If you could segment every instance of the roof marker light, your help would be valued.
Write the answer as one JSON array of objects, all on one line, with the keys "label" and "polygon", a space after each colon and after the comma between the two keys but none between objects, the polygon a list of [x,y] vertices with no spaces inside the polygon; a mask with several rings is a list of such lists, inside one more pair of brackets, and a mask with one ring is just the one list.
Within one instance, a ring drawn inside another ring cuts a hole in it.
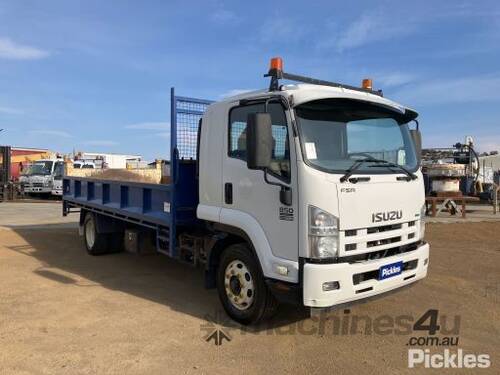
[{"label": "roof marker light", "polygon": [[273,69],[280,71],[283,71],[283,61],[281,57],[272,57],[270,61],[270,70],[274,70]]},{"label": "roof marker light", "polygon": [[362,87],[363,89],[372,90],[373,88],[373,83],[372,79],[368,78],[366,78],[362,80]]}]

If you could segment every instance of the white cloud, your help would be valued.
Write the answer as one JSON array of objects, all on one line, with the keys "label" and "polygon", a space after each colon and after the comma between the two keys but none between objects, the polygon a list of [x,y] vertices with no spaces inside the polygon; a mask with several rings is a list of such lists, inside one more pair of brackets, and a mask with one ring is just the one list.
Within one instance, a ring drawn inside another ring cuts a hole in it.
[{"label": "white cloud", "polygon": [[394,72],[390,73],[377,75],[373,75],[376,82],[373,83],[383,89],[386,87],[391,87],[404,85],[411,82],[416,80],[416,77],[410,74],[403,73],[399,72]]},{"label": "white cloud", "polygon": [[0,113],[6,114],[9,115],[19,115],[24,113],[24,111],[17,108],[7,107],[0,107]]},{"label": "white cloud", "polygon": [[489,76],[480,76],[476,77],[470,77],[453,79],[429,81],[411,85],[411,87],[407,87],[395,92],[391,96],[402,102],[413,105],[432,104],[459,103],[465,103],[481,101],[482,102],[496,102],[500,101],[500,92],[498,88],[500,85],[500,76],[493,77]]},{"label": "white cloud", "polygon": [[117,142],[110,140],[91,140],[83,142],[85,145],[94,146],[100,146],[109,147],[118,145],[118,142]]},{"label": "white cloud", "polygon": [[341,50],[348,48],[356,47],[366,43],[372,39],[373,39],[374,35],[372,35],[374,30],[377,26],[377,22],[375,22],[374,18],[367,14],[364,14],[358,19],[349,25],[339,38],[337,44],[338,49]]},{"label": "white cloud", "polygon": [[254,89],[233,89],[219,95],[220,98],[225,98],[238,95],[249,92],[254,91]]},{"label": "white cloud", "polygon": [[261,43],[270,43],[274,44],[278,41],[286,41],[287,43],[300,40],[307,34],[307,29],[303,22],[298,22],[294,19],[285,16],[281,14],[279,15],[270,17],[261,27],[259,36]]},{"label": "white cloud", "polygon": [[67,132],[63,131],[53,130],[45,129],[47,130],[42,129],[40,130],[32,130],[28,132],[33,135],[48,136],[53,137],[68,138],[72,138],[73,136]]},{"label": "white cloud", "polygon": [[[480,22],[483,27],[487,27],[486,37],[490,38],[494,35],[498,35],[498,21],[499,10],[492,7],[479,7],[473,2],[464,6],[458,1],[456,5],[443,2],[435,2],[424,8],[417,3],[403,7],[389,7],[385,6],[373,7],[359,16],[347,25],[339,25],[330,21],[326,25],[326,31],[318,37],[317,48],[334,48],[339,52],[360,47],[372,43],[385,41],[389,43],[416,33],[428,33],[428,25],[442,24],[448,22],[452,19],[469,27],[469,33],[473,32],[472,22]],[[478,49],[481,46],[473,46]]]},{"label": "white cloud", "polygon": [[170,132],[159,132],[161,133],[157,133],[156,136],[167,139],[170,139]]},{"label": "white cloud", "polygon": [[479,152],[481,152],[500,151],[500,134],[496,134],[496,135],[473,137],[475,142],[476,147]]},{"label": "white cloud", "polygon": [[233,12],[229,10],[222,8],[220,8],[210,15],[210,19],[214,22],[216,23],[223,24],[234,23],[239,21],[239,17]]},{"label": "white cloud", "polygon": [[139,123],[131,124],[124,127],[127,129],[148,130],[162,130],[169,129],[170,127],[170,123],[168,122],[142,122],[144,123]]},{"label": "white cloud", "polygon": [[40,59],[48,57],[50,54],[48,51],[42,50],[31,46],[23,45],[17,43],[8,38],[0,37],[0,58],[18,60],[29,60]]},{"label": "white cloud", "polygon": [[408,19],[403,22],[398,21],[397,17],[391,18],[387,17],[381,12],[371,12],[362,15],[348,26],[338,37],[331,40],[330,44],[335,43],[337,50],[341,51],[362,46],[369,43],[385,40],[400,38],[413,32],[415,28],[415,24]]}]

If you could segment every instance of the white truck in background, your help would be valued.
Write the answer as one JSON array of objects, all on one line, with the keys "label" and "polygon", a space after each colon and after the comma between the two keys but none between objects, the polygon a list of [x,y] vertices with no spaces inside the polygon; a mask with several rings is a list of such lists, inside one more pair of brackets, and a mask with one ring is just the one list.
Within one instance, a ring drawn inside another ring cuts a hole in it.
[{"label": "white truck in background", "polygon": [[[53,181],[51,193],[54,197],[55,196],[59,197],[63,195],[63,185],[64,167],[64,163],[56,163],[53,175]],[[77,160],[73,162],[73,169],[96,169],[95,163],[90,161]]]},{"label": "white truck in background", "polygon": [[[175,96],[172,88],[171,151],[172,180],[169,185],[64,177],[63,214],[79,211],[81,232],[88,252],[93,255],[116,251],[128,240],[127,231],[142,231],[150,234],[159,253],[204,267],[206,288],[216,287],[223,307],[230,317],[243,324],[253,324],[267,318],[275,311],[278,301],[298,303],[314,310],[328,308],[384,293],[414,282],[426,276],[429,263],[429,246],[424,239],[424,185],[419,163],[421,143],[416,111],[382,97],[382,92],[373,90],[371,80],[364,80],[361,88],[285,73],[281,59],[273,58],[267,76],[272,77],[269,89],[244,93],[212,104],[203,100]],[[280,78],[302,83],[281,86]],[[190,120],[182,127],[178,115]],[[417,125],[417,129],[409,129],[412,122]]]},{"label": "white truck in background", "polygon": [[20,177],[20,181],[23,188],[24,193],[50,195],[52,192],[55,171],[63,166],[63,159],[59,158],[55,158],[53,159],[44,159],[38,160],[29,165],[25,173]]},{"label": "white truck in background", "polygon": [[95,168],[112,169],[127,169],[127,162],[140,162],[143,158],[139,155],[117,154],[114,153],[82,152],[76,155],[75,159],[75,163],[82,162],[87,166],[93,163]]}]

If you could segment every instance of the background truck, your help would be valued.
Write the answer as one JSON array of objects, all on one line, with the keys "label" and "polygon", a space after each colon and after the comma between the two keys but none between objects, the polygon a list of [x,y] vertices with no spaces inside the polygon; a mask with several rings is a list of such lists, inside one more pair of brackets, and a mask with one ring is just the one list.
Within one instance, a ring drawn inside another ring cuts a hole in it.
[{"label": "background truck", "polygon": [[64,161],[60,158],[56,158],[52,159],[44,159],[38,160],[29,165],[20,178],[20,181],[23,187],[24,192],[30,194],[51,194],[53,185],[54,177],[56,173],[63,165]]},{"label": "background truck", "polygon": [[122,169],[126,169],[129,162],[140,162],[143,158],[139,155],[132,155],[109,153],[103,153],[79,152],[75,157],[75,163],[83,162],[88,167],[91,163],[96,168]]},{"label": "background truck", "polygon": [[[419,168],[420,132],[408,126],[418,117],[415,111],[384,98],[381,91],[373,91],[370,80],[364,80],[361,88],[285,73],[281,59],[274,58],[268,73],[272,83],[268,89],[246,93],[217,102],[180,97],[171,90],[171,169],[170,184],[160,184],[73,177],[63,179],[63,215],[79,210],[81,232],[88,252],[94,255],[117,251],[142,241],[151,241],[158,252],[201,267],[205,273],[205,287],[217,288],[222,305],[230,317],[243,324],[255,323],[271,316],[280,302],[298,303],[313,309],[323,309],[379,294],[409,284],[426,276],[429,259],[429,246],[424,240],[424,186]],[[281,86],[280,78],[302,83]]]},{"label": "background truck", "polygon": [[[65,171],[65,162],[57,162],[55,165],[53,174],[52,188],[51,193],[53,196],[60,197],[63,195],[63,178]],[[88,169],[92,170],[96,169],[96,165],[93,161],[77,160],[75,161],[68,161],[72,163],[74,169]]]}]

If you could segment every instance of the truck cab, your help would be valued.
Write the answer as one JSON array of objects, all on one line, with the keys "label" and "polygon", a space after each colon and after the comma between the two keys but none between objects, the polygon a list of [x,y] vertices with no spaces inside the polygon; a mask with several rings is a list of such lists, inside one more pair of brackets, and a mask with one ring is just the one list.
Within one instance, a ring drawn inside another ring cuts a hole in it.
[{"label": "truck cab", "polygon": [[[326,308],[379,294],[426,277],[430,248],[424,241],[424,191],[422,175],[419,168],[419,152],[410,124],[418,117],[415,111],[385,98],[378,92],[335,85],[299,83],[239,95],[211,105],[202,118],[199,157],[199,204],[196,212],[200,219],[221,224],[229,232],[243,232],[270,288],[297,292],[302,303],[310,308]],[[248,298],[241,298],[239,291],[248,287],[245,281],[231,288],[232,268],[228,268],[229,287],[225,289],[230,306],[225,309],[233,312],[244,307],[238,300],[250,305]],[[255,113],[266,120],[255,121]]]},{"label": "truck cab", "polygon": [[51,193],[54,196],[62,196],[63,191],[63,187],[64,165],[64,161],[60,160],[55,163],[55,164],[53,173]]},{"label": "truck cab", "polygon": [[54,173],[57,169],[59,164],[61,166],[64,160],[57,158],[55,159],[43,159],[33,162],[28,168],[22,179],[20,179],[25,193],[51,194],[54,180]]}]

